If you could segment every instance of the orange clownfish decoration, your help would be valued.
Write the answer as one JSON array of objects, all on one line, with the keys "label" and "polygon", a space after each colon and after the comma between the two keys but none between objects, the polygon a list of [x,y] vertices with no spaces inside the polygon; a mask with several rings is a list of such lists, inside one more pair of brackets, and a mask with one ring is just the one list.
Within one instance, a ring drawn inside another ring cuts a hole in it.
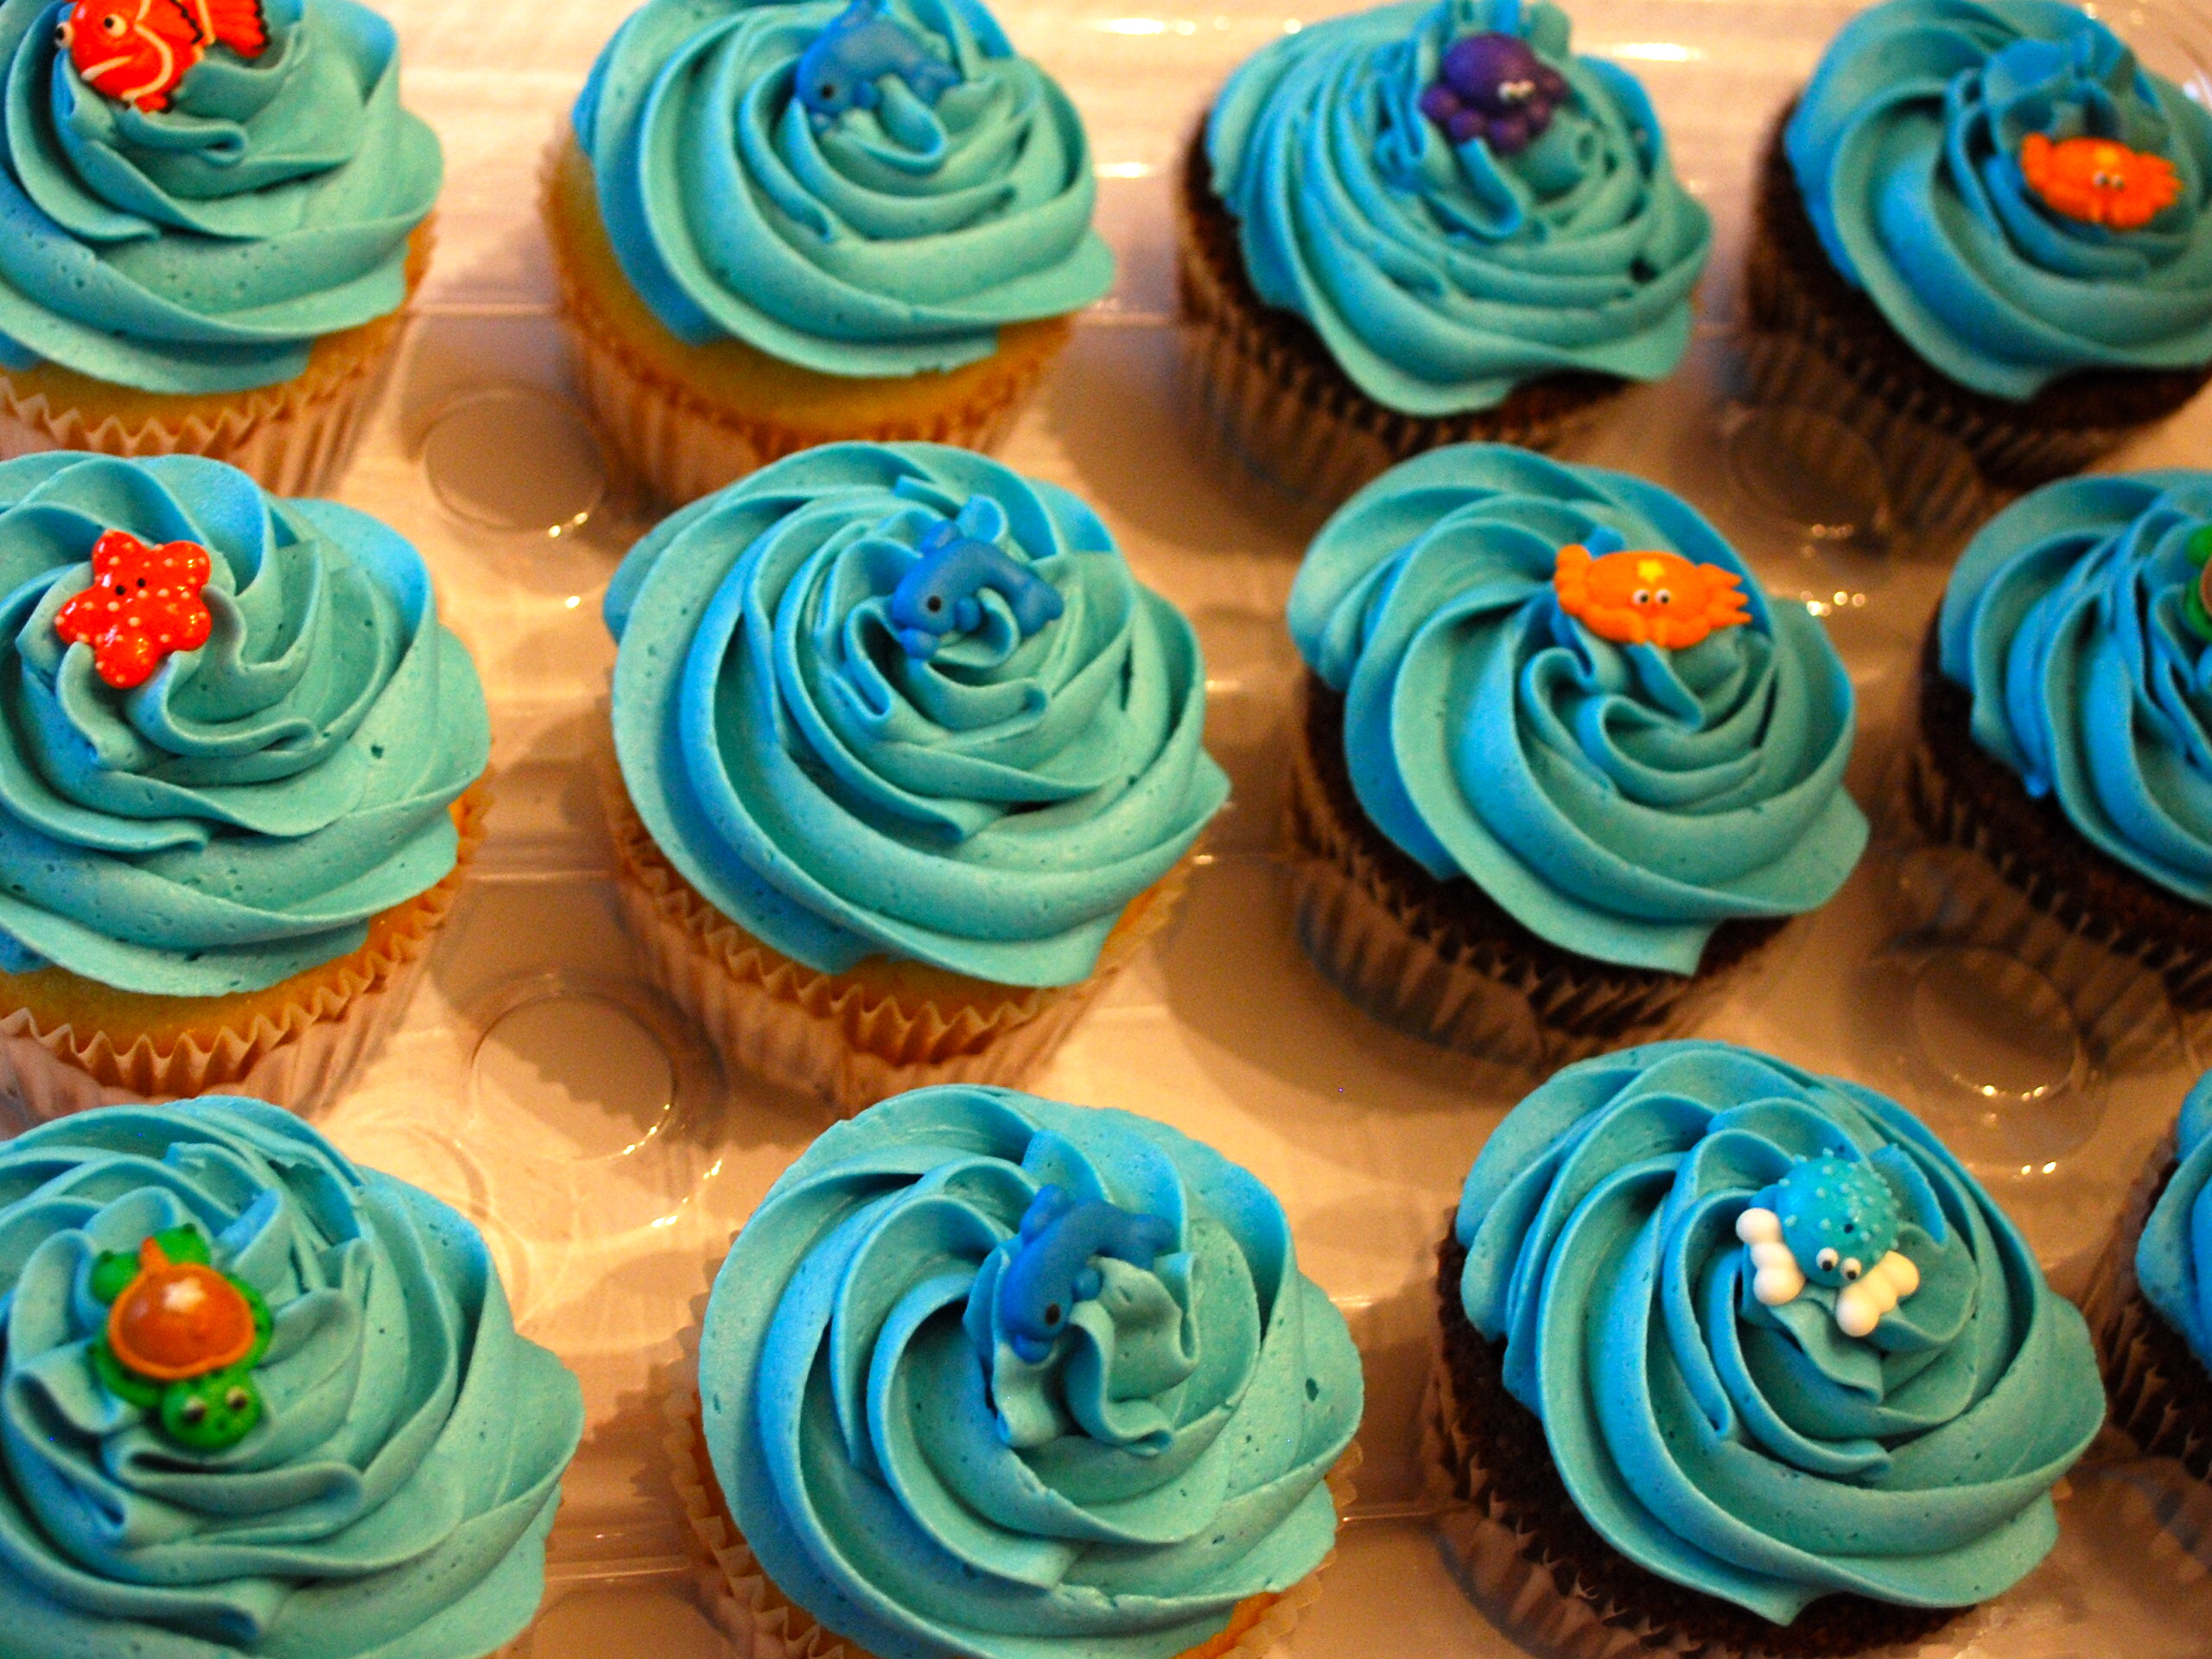
[{"label": "orange clownfish decoration", "polygon": [[1677,650],[1699,644],[1716,630],[1750,621],[1739,575],[1714,564],[1694,564],[1674,552],[1623,550],[1595,557],[1586,545],[1570,544],[1560,549],[1553,582],[1560,607],[1600,637],[1622,645],[1650,644]]},{"label": "orange clownfish decoration", "polygon": [[2182,182],[2171,164],[2161,156],[2137,150],[2112,140],[2078,136],[2055,143],[2046,134],[2031,133],[2023,142],[2018,159],[2028,188],[2053,212],[2074,219],[2120,230],[2139,229],[2179,199]]},{"label": "orange clownfish decoration", "polygon": [[60,27],[57,38],[86,82],[107,97],[152,113],[168,110],[174,92],[214,45],[227,46],[245,60],[257,59],[268,46],[268,33],[260,0],[74,0]]}]

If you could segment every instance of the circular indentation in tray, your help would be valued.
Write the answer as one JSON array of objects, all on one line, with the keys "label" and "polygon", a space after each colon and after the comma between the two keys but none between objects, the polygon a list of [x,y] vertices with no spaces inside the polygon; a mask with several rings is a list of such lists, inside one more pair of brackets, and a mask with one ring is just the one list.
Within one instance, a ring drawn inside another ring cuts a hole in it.
[{"label": "circular indentation in tray", "polygon": [[422,461],[431,491],[443,507],[464,522],[495,531],[562,536],[581,528],[604,503],[610,489],[607,471],[595,439],[581,415],[565,400],[531,388],[507,386],[468,394],[447,405],[433,420],[423,438]]},{"label": "circular indentation in tray", "polygon": [[480,1097],[494,1095],[502,1103],[529,1112],[548,1139],[544,1150],[577,1158],[602,1158],[630,1154],[665,1127],[677,1105],[677,1064],[658,1035],[628,1008],[599,995],[561,992],[524,1002],[499,1017],[485,1032],[474,1058],[474,1083]]},{"label": "circular indentation in tray", "polygon": [[1914,1039],[1928,1059],[1953,1085],[1971,1096],[1993,1103],[2023,1104],[2047,1101],[2080,1085],[2087,1074],[2085,1047],[2071,1013],[2056,988],[2030,966],[2002,952],[1972,946],[1936,950],[1923,957],[1913,974],[1907,1001]]},{"label": "circular indentation in tray", "polygon": [[1787,404],[1767,404],[1740,409],[1722,427],[1723,455],[1730,482],[1745,502],[1770,519],[1814,543],[1876,547],[1888,536],[1891,513],[1881,461],[1871,446],[1843,423],[1818,410]]}]

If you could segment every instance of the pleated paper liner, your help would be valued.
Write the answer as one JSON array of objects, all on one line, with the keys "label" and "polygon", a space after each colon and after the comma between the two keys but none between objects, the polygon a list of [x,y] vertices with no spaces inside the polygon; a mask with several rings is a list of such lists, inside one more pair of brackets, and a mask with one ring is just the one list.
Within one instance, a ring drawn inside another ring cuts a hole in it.
[{"label": "pleated paper liner", "polygon": [[[704,1558],[702,1568],[718,1621],[747,1659],[874,1659],[871,1654],[828,1630],[782,1594],[763,1573],[723,1500],[705,1444],[696,1389],[678,1387],[663,1396],[664,1443],[679,1505]],[[1179,1656],[1178,1659],[1262,1659],[1288,1636],[1320,1593],[1320,1580],[1335,1558],[1333,1552],[1312,1573],[1284,1592],[1252,1598],[1237,1605],[1226,1629],[1211,1640]],[[1356,1499],[1354,1477],[1362,1460],[1356,1440],[1345,1450],[1325,1479],[1340,1518]],[[1079,1659],[1081,1644],[1070,1641],[1071,1659]]]},{"label": "pleated paper liner", "polygon": [[1730,967],[1692,976],[1628,970],[1610,974],[1603,964],[1556,952],[1540,961],[1503,933],[1446,948],[1404,910],[1381,868],[1343,817],[1339,803],[1318,774],[1306,719],[1295,726],[1283,836],[1301,943],[1316,966],[1353,1001],[1385,1024],[1453,1050],[1538,1071],[1685,1030],[1707,1013],[1725,992],[1736,968],[1770,945],[1757,944]]},{"label": "pleated paper liner", "polygon": [[1179,372],[1185,398],[1204,430],[1228,455],[1299,502],[1320,509],[1339,503],[1381,473],[1422,451],[1455,442],[1492,442],[1555,451],[1586,430],[1624,386],[1595,376],[1557,376],[1523,386],[1495,408],[1439,416],[1413,416],[1382,405],[1359,391],[1315,342],[1291,331],[1284,316],[1261,305],[1236,260],[1234,222],[1212,195],[1201,129],[1186,149],[1177,201],[1179,296],[1183,327]]},{"label": "pleated paper liner", "polygon": [[2131,929],[2099,911],[2066,882],[2063,870],[2000,844],[1994,827],[1967,791],[1953,782],[1923,735],[1916,735],[1901,766],[1896,894],[1911,925],[1948,944],[1980,948],[2013,957],[2041,976],[2063,999],[2103,1067],[2126,1072],[2160,1063],[2174,1045],[2172,1013],[2195,1027],[2212,1014],[2212,957],[2179,940]]},{"label": "pleated paper liner", "polygon": [[994,356],[955,370],[895,378],[845,378],[786,364],[734,339],[690,347],[670,335],[627,283],[601,223],[589,163],[566,134],[548,155],[543,178],[543,207],[562,295],[562,319],[578,382],[602,438],[636,479],[671,505],[697,499],[788,454],[837,440],[931,442],[989,452],[1003,442],[1071,334],[1065,316],[1006,326]]},{"label": "pleated paper liner", "polygon": [[623,913],[655,982],[703,1028],[728,1067],[822,1099],[845,1116],[910,1089],[950,1082],[1019,1086],[1039,1070],[1130,958],[1171,920],[1198,857],[1196,849],[1126,908],[1090,977],[1071,987],[1039,988],[1003,986],[914,963],[872,957],[842,975],[819,974],[775,951],[711,906],[661,854],[617,780],[602,778]]},{"label": "pleated paper liner", "polygon": [[[406,306],[399,311],[315,341],[304,374],[280,385],[230,394],[159,395],[115,386],[50,364],[20,372],[0,369],[0,460],[58,449],[86,450],[133,460],[179,454],[202,456],[238,467],[276,496],[326,495],[352,458],[404,332]],[[425,221],[410,239],[406,274],[410,302],[428,271],[435,241],[432,221]]]},{"label": "pleated paper liner", "polygon": [[454,804],[460,842],[455,868],[434,887],[372,919],[369,939],[359,950],[257,993],[202,999],[149,997],[115,992],[52,969],[0,979],[0,1096],[15,1097],[35,1121],[100,1106],[217,1093],[251,1095],[309,1116],[335,1101],[400,1020],[484,834],[489,793],[480,782]]}]

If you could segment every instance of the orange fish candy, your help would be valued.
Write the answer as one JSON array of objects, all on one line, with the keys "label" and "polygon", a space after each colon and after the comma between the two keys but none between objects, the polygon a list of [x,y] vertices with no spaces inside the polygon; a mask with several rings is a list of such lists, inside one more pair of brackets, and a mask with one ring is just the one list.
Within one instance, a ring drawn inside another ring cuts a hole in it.
[{"label": "orange fish candy", "polygon": [[2178,200],[2182,183],[2173,166],[2162,156],[2136,150],[2115,141],[2083,136],[2055,143],[2045,134],[2031,133],[2022,143],[2018,162],[2029,188],[2053,212],[2077,220],[2120,230],[2139,229]]},{"label": "orange fish candy", "polygon": [[1738,574],[1711,563],[1695,564],[1676,554],[1657,550],[1621,550],[1593,557],[1588,548],[1578,543],[1560,549],[1553,582],[1561,609],[1602,638],[1623,645],[1649,644],[1679,650],[1701,643],[1714,631],[1751,620]]},{"label": "orange fish candy", "polygon": [[177,87],[216,44],[228,47],[246,60],[257,59],[267,49],[268,33],[260,0],[74,0],[58,30],[58,42],[69,54],[79,77],[101,94],[150,113],[166,111]]}]

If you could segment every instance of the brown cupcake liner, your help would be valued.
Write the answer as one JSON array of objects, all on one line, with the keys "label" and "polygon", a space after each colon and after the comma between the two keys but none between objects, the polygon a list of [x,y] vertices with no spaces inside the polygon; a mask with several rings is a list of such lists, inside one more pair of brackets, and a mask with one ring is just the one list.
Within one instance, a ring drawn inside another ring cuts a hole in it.
[{"label": "brown cupcake liner", "polygon": [[429,269],[435,240],[433,223],[426,220],[410,241],[406,301],[397,312],[316,342],[307,372],[291,381],[232,396],[163,398],[128,392],[123,409],[104,408],[94,396],[82,404],[42,385],[39,371],[15,378],[0,369],[0,461],[60,449],[85,450],[131,460],[179,454],[202,456],[238,467],[278,497],[327,494],[353,455],[404,334],[408,306]]},{"label": "brown cupcake liner", "polygon": [[[1759,373],[1778,394],[1795,395],[1788,373],[1845,383],[1854,394],[1849,410],[1886,450],[1909,452],[1916,431],[1931,431],[1964,446],[1990,483],[2022,490],[2082,470],[2129,436],[2182,407],[2212,372],[2212,365],[2182,371],[2089,371],[2065,377],[2031,399],[2013,403],[1959,386],[1929,365],[1896,333],[1866,296],[1846,283],[1821,248],[1783,146],[1783,132],[1796,105],[1794,99],[1779,116],[1764,149],[1744,290],[1751,332],[1793,343]],[[1826,372],[1816,377],[1808,372],[1815,359]],[[2092,410],[2111,410],[2110,418],[2092,418]]]},{"label": "brown cupcake liner", "polygon": [[617,885],[625,919],[654,982],[704,1030],[727,1067],[821,1099],[846,1116],[909,1089],[952,1082],[1019,1087],[1042,1068],[1129,960],[1172,919],[1199,855],[1194,850],[1126,909],[1089,978],[1063,988],[1007,987],[946,974],[928,976],[943,988],[864,963],[843,975],[822,974],[779,954],[721,913],[685,880],[654,842],[617,780],[606,785],[608,821],[617,855]]},{"label": "brown cupcake liner", "polygon": [[[696,1389],[684,1387],[663,1396],[664,1445],[677,1495],[693,1539],[702,1552],[701,1580],[711,1595],[715,1618],[747,1659],[874,1659],[868,1651],[826,1630],[789,1599],[766,1578],[724,1503],[706,1447]],[[1255,1597],[1239,1605],[1224,1631],[1179,1659],[1262,1659],[1289,1635],[1320,1593],[1320,1580],[1334,1560],[1333,1551],[1313,1572],[1280,1595]],[[1340,1517],[1356,1500],[1354,1477],[1362,1459],[1357,1440],[1344,1452],[1325,1478]]]},{"label": "brown cupcake liner", "polygon": [[[667,376],[626,344],[595,296],[563,257],[563,237],[551,238],[561,298],[558,317],[570,348],[575,376],[599,434],[632,477],[664,502],[678,505],[716,491],[777,460],[829,441],[926,442],[992,453],[1004,442],[1039,387],[1056,354],[1023,355],[926,418],[857,419],[832,434],[804,431],[760,413],[731,409]],[[547,223],[558,223],[554,200],[569,140],[563,137],[550,150],[541,175]]]},{"label": "brown cupcake liner", "polygon": [[1351,1000],[1387,1025],[1459,1052],[1529,1069],[1549,1069],[1621,1046],[1683,1032],[1713,1007],[1740,965],[1767,947],[1755,944],[1726,969],[1688,976],[1623,969],[1555,950],[1539,958],[1503,933],[1441,942],[1403,907],[1391,881],[1318,773],[1310,737],[1294,742],[1283,840],[1301,943],[1316,966]]},{"label": "brown cupcake liner", "polygon": [[20,1006],[0,1016],[0,1097],[12,1097],[35,1122],[102,1106],[216,1094],[245,1094],[309,1116],[334,1103],[402,1018],[485,832],[489,796],[480,784],[455,803],[461,841],[454,869],[435,887],[384,917],[370,944],[344,957],[299,975],[270,991],[233,1000],[245,1006],[232,1015],[217,1010],[209,1021],[161,1043],[143,1034],[126,1041],[89,1020],[41,1024],[33,1011]]},{"label": "brown cupcake liner", "polygon": [[1454,442],[1491,442],[1555,451],[1586,430],[1626,383],[1596,375],[1554,375],[1530,382],[1493,408],[1434,417],[1408,415],[1379,403],[1357,388],[1304,320],[1264,307],[1253,289],[1235,247],[1234,221],[1212,193],[1201,125],[1187,146],[1177,202],[1179,299],[1183,322],[1179,373],[1185,402],[1207,435],[1227,453],[1274,486],[1314,505],[1334,505],[1387,469],[1423,451]]}]

